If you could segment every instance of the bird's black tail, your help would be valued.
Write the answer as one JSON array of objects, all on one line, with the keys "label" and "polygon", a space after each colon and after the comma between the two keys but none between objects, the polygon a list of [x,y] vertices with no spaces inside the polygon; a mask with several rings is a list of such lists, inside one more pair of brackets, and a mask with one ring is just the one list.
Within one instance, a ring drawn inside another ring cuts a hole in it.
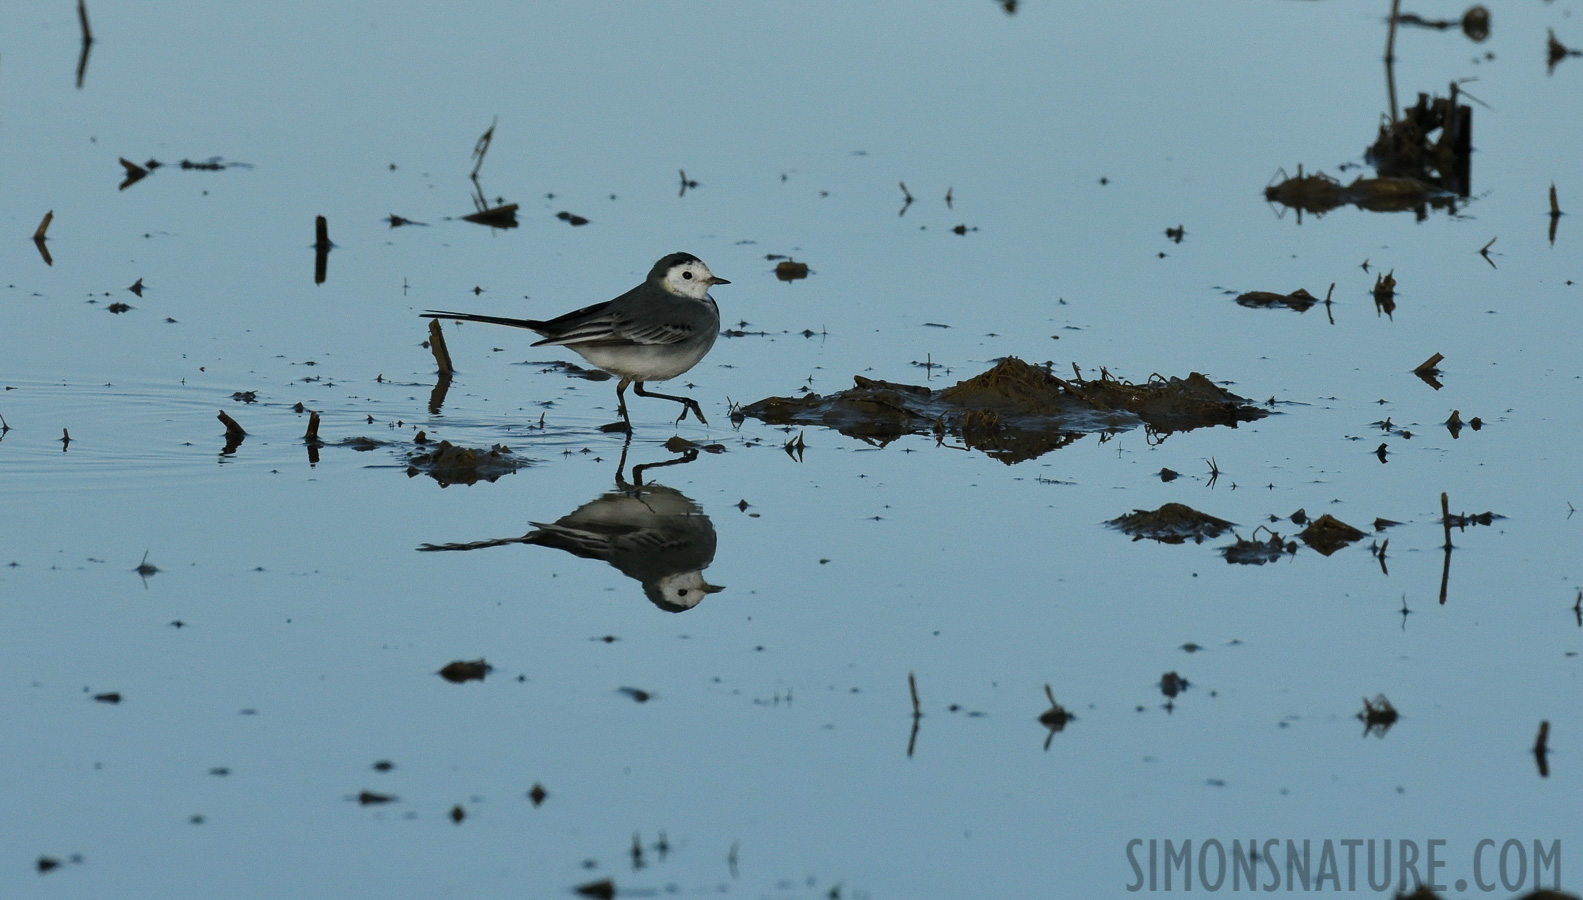
[{"label": "bird's black tail", "polygon": [[428,310],[422,313],[421,317],[488,323],[527,329],[540,332],[545,323],[541,321],[467,313]]}]

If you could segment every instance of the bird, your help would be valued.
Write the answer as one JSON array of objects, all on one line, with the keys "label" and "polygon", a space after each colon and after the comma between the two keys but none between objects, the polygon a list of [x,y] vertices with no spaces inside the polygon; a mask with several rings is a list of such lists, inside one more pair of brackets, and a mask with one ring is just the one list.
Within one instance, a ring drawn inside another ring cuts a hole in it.
[{"label": "bird", "polygon": [[620,379],[617,390],[620,430],[632,431],[624,394],[628,385],[635,385],[636,395],[669,400],[683,405],[678,424],[692,411],[700,423],[708,424],[699,404],[691,398],[646,391],[644,383],[674,378],[693,368],[711,349],[720,331],[719,310],[709,291],[711,287],[731,283],[715,275],[697,256],[680,252],[665,255],[654,264],[642,284],[611,300],[578,309],[546,321],[436,310],[424,311],[422,317],[496,324],[532,330],[542,337],[531,346],[565,345],[599,369]]}]

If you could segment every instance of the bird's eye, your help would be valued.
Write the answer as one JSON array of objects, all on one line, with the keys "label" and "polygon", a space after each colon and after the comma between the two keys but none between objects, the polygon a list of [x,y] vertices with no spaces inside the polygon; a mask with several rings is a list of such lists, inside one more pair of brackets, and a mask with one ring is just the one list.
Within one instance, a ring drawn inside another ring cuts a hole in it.
[{"label": "bird's eye", "polygon": [[678,596],[685,597],[689,593],[688,589],[683,588],[678,590]]},{"label": "bird's eye", "polygon": [[689,280],[693,279],[693,274],[690,270],[683,272],[683,278]]}]

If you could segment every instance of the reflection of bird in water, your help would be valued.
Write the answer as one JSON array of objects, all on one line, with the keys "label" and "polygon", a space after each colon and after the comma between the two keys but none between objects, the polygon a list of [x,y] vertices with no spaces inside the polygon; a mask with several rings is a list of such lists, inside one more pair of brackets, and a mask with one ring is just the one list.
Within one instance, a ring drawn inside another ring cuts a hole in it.
[{"label": "reflection of bird in water", "polygon": [[469,550],[514,543],[533,544],[563,550],[583,558],[605,560],[625,575],[640,582],[648,598],[663,611],[680,612],[693,608],[706,596],[724,588],[706,583],[702,572],[713,562],[717,539],[711,521],[696,503],[675,489],[655,484],[628,485],[618,478],[618,489],[605,493],[552,523],[533,523],[536,529],[520,537],[457,544],[423,545],[419,550]]}]

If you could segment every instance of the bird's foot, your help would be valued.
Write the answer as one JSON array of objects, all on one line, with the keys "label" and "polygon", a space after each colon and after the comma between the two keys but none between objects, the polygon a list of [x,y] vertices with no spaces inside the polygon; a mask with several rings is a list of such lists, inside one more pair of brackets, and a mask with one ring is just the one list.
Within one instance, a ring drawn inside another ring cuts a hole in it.
[{"label": "bird's foot", "polygon": [[707,425],[707,421],[696,401],[689,399],[684,401],[684,408],[681,414],[676,421],[678,424],[686,419],[688,412],[691,411],[700,423]]}]

